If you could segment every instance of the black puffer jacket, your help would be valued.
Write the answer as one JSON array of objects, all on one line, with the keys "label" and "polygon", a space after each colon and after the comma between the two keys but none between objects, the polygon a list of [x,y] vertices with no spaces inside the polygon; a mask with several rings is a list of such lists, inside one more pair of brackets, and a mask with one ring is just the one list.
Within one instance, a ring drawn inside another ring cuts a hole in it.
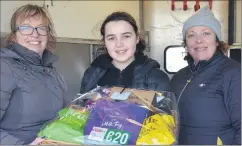
[{"label": "black puffer jacket", "polygon": [[218,139],[221,139],[224,145],[241,144],[241,68],[240,64],[228,58],[222,52],[218,52],[208,61],[203,61],[195,66],[192,59],[188,59],[189,66],[182,69],[176,74],[173,77],[170,83],[171,91],[177,95],[178,105],[180,116],[180,125],[179,144],[192,145],[198,145],[202,144],[209,145],[216,145]]},{"label": "black puffer jacket", "polygon": [[[131,65],[135,65],[134,66],[132,71],[128,71],[127,74],[131,73],[131,86],[128,87],[143,89],[148,89],[160,91],[163,90],[167,90],[168,87],[167,87],[169,80],[168,76],[164,72],[159,69],[160,66],[158,62],[149,58],[142,53],[137,53],[135,57],[136,62],[135,64],[131,63],[127,68]],[[110,65],[106,65],[111,63],[111,57],[107,54],[105,54],[100,56],[92,63],[91,67],[86,70],[83,77],[81,85],[80,93],[84,93],[88,91],[89,91],[97,86],[99,81],[102,79],[109,69]],[[127,78],[123,78],[124,82],[130,79]],[[125,75],[122,77],[126,77],[129,75]],[[107,81],[107,86],[109,86],[108,83]],[[119,86],[121,85],[117,85],[115,86]],[[139,59],[139,61],[136,60]],[[104,82],[103,80],[102,83]]]}]

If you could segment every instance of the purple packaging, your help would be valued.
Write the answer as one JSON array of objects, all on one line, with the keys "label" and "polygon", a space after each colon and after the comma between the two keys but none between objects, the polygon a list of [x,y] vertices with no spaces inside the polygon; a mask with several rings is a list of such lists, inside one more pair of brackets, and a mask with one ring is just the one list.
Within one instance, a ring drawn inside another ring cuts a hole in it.
[{"label": "purple packaging", "polygon": [[[115,130],[119,130],[123,132],[126,132],[130,134],[127,144],[131,145],[135,145],[138,136],[143,122],[144,120],[147,116],[149,112],[150,111],[146,108],[145,108],[140,105],[131,103],[123,102],[118,102],[110,100],[100,99],[96,101],[96,103],[91,112],[84,128],[84,135],[90,135],[91,131],[92,131],[93,127],[97,127]],[[136,124],[132,123],[134,122],[129,122],[130,120],[135,122]]]}]

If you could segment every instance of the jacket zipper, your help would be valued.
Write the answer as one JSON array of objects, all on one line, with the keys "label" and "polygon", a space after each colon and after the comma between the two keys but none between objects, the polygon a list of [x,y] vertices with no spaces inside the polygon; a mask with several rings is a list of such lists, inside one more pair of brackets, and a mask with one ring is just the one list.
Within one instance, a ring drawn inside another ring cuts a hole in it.
[{"label": "jacket zipper", "polygon": [[177,102],[177,107],[179,103],[179,101],[183,93],[188,85],[192,80],[196,72],[199,70],[200,66],[200,64],[198,68],[195,72],[192,72],[192,70],[190,70],[193,74],[191,78],[186,81],[186,83],[181,92],[179,95]]},{"label": "jacket zipper", "polygon": [[187,86],[191,81],[194,75],[188,80],[187,81],[180,94],[178,98],[177,105],[179,104],[179,100],[180,100],[182,94],[186,88]]},{"label": "jacket zipper", "polygon": [[119,82],[119,84],[122,84],[122,80],[123,76],[122,75],[122,71],[120,71]]}]

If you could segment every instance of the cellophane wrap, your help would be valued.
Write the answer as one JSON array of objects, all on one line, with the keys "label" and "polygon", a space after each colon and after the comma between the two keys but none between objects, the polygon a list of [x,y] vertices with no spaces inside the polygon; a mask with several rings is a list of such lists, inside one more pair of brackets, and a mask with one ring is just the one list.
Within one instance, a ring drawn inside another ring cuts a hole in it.
[{"label": "cellophane wrap", "polygon": [[98,87],[89,92],[82,94],[78,94],[74,100],[66,107],[58,112],[58,117],[50,122],[46,123],[38,134],[39,137],[45,137],[45,141],[40,144],[42,145],[46,144],[55,145],[67,144],[70,145],[92,145],[96,144],[101,145],[170,145],[177,144],[178,126],[177,114],[178,112],[174,94],[169,92],[160,92],[148,90],[129,89],[125,89],[117,87],[110,88]]}]

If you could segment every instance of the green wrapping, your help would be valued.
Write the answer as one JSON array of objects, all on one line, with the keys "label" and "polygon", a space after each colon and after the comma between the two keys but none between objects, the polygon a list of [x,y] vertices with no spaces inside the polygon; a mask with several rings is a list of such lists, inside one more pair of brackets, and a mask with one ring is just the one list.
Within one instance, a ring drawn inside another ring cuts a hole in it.
[{"label": "green wrapping", "polygon": [[85,111],[78,111],[80,110],[72,109],[71,107],[67,107],[59,111],[58,115],[58,119],[57,119],[49,124],[37,134],[39,135],[37,136],[41,137],[45,136],[47,139],[51,139],[53,140],[66,142],[76,144],[82,144],[84,138],[83,135],[83,130],[89,115],[89,112]]}]

